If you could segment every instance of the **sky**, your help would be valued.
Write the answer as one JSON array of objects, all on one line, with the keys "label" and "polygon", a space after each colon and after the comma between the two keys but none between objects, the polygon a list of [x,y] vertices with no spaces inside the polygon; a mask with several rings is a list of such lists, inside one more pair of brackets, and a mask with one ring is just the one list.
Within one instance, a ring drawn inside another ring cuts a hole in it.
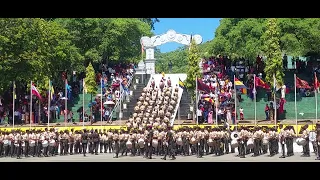
[{"label": "sky", "polygon": [[[220,22],[219,22],[221,18],[159,18],[160,22],[155,23],[155,29],[153,32],[157,35],[165,34],[168,30],[172,29],[176,31],[177,33],[186,34],[197,34],[201,35],[203,39],[203,43],[207,41],[212,40],[214,37],[214,33],[217,27],[219,26]],[[162,53],[164,53],[176,50],[178,48],[183,46],[183,45],[173,42],[169,42],[158,47]]]}]

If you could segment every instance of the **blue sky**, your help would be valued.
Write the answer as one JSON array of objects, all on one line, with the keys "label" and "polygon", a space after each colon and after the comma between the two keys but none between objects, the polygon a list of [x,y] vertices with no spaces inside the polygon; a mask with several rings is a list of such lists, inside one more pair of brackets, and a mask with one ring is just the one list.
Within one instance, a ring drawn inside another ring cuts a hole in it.
[{"label": "blue sky", "polygon": [[[219,22],[221,18],[159,18],[160,22],[155,23],[155,29],[153,32],[158,35],[166,33],[168,30],[172,29],[176,31],[177,33],[188,34],[198,34],[202,36],[203,40],[203,42],[205,42],[214,38],[214,33],[217,27],[219,26],[220,22]],[[170,42],[162,45],[158,47],[162,53],[173,51],[177,49],[179,47],[184,46],[182,45],[174,42]]]}]

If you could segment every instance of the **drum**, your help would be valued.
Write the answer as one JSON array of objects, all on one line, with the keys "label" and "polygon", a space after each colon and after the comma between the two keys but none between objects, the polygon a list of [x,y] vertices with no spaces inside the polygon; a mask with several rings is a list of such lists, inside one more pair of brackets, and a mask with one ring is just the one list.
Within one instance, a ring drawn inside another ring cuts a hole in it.
[{"label": "drum", "polygon": [[152,147],[156,148],[158,145],[158,140],[157,139],[153,139],[152,142]]},{"label": "drum", "polygon": [[235,139],[231,141],[231,147],[234,148],[238,147],[238,145],[239,145],[237,140]]},{"label": "drum", "polygon": [[49,146],[55,146],[55,140],[51,139],[53,140],[50,140]]},{"label": "drum", "polygon": [[309,136],[309,140],[312,142],[316,141],[316,137],[317,135],[315,131],[310,131]]},{"label": "drum", "polygon": [[35,145],[35,141],[31,140],[29,145],[30,147],[34,147]]},{"label": "drum", "polygon": [[48,147],[49,144],[47,140],[44,140],[42,143],[43,148],[44,147]]},{"label": "drum", "polygon": [[4,140],[3,142],[4,146],[8,146],[9,144],[9,140]]},{"label": "drum", "polygon": [[196,142],[196,141],[195,137],[192,137],[191,140],[191,144],[195,144]]},{"label": "drum", "polygon": [[145,143],[143,139],[141,137],[138,141],[139,146],[140,148],[144,148],[144,143]]},{"label": "drum", "polygon": [[269,143],[269,142],[268,138],[263,138],[262,143],[264,145],[268,145]]},{"label": "drum", "polygon": [[131,141],[127,141],[126,143],[126,147],[129,149],[133,148],[132,147],[132,142]]},{"label": "drum", "polygon": [[182,146],[183,144],[182,138],[180,137],[179,137],[176,142],[178,144],[176,145]]},{"label": "drum", "polygon": [[213,139],[209,138],[207,144],[208,142],[208,146],[212,147],[214,145],[213,141],[214,143]]},{"label": "drum", "polygon": [[254,142],[252,138],[249,138],[247,142],[247,147],[248,149],[252,149],[254,146]]},{"label": "drum", "polygon": [[22,147],[25,147],[25,142],[24,140],[21,144]]},{"label": "drum", "polygon": [[307,141],[303,138],[298,138],[297,137],[296,142],[299,146],[303,146],[306,145]]},{"label": "drum", "polygon": [[14,146],[18,147],[19,145],[20,144],[16,141],[14,144]]}]

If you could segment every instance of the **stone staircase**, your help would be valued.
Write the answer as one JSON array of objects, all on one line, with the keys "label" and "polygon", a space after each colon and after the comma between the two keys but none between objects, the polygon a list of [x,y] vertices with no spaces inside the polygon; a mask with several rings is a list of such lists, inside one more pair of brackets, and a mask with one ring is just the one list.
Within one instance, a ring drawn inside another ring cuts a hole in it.
[{"label": "stone staircase", "polygon": [[[145,88],[148,83],[149,85],[150,75],[146,75],[136,74],[134,77],[131,87],[133,94],[130,98],[129,103],[127,103],[127,109],[123,109],[123,120],[128,120],[131,114],[133,114],[134,110],[135,105],[136,106],[138,98],[140,97],[143,90],[143,88]],[[136,79],[139,79],[139,83],[136,83]],[[143,78],[143,82],[142,80],[142,76],[144,76]],[[136,87],[134,90],[134,86]]]},{"label": "stone staircase", "polygon": [[181,98],[180,105],[180,109],[178,109],[178,111],[180,110],[180,112],[177,113],[176,118],[177,119],[188,119],[188,114],[191,113],[190,110],[191,98],[189,94],[184,90],[182,95]]}]

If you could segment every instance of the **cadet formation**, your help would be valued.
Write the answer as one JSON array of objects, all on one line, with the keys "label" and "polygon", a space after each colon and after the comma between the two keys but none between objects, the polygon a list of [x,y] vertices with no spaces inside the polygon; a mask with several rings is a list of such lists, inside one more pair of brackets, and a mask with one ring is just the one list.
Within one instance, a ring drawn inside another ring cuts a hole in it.
[{"label": "cadet formation", "polygon": [[[152,156],[160,156],[163,160],[172,159],[176,159],[176,156],[193,156],[199,158],[206,156],[222,156],[226,154],[238,152],[236,156],[240,158],[244,158],[249,154],[255,157],[265,155],[274,156],[280,152],[279,158],[283,158],[294,155],[293,144],[295,138],[298,145],[303,146],[303,157],[310,157],[310,151],[309,142],[311,141],[318,160],[319,160],[320,130],[320,126],[314,131],[307,131],[308,125],[302,127],[300,134],[297,138],[293,128],[289,126],[283,128],[281,124],[278,128],[266,128],[256,127],[252,129],[241,127],[237,129],[231,130],[227,128],[207,128],[201,129],[198,127],[194,128],[184,127],[174,131],[170,126],[163,128],[154,128],[150,126],[144,129],[112,130],[88,130],[84,129],[80,131],[58,131],[57,129],[33,130],[23,132],[19,130],[5,131],[0,131],[0,155],[4,158],[21,158],[57,156],[58,155],[63,156],[79,154],[86,156],[89,154],[96,155],[103,153],[113,153],[115,158],[122,156],[140,156],[147,159],[152,159]],[[280,132],[275,131],[280,127]]]}]

